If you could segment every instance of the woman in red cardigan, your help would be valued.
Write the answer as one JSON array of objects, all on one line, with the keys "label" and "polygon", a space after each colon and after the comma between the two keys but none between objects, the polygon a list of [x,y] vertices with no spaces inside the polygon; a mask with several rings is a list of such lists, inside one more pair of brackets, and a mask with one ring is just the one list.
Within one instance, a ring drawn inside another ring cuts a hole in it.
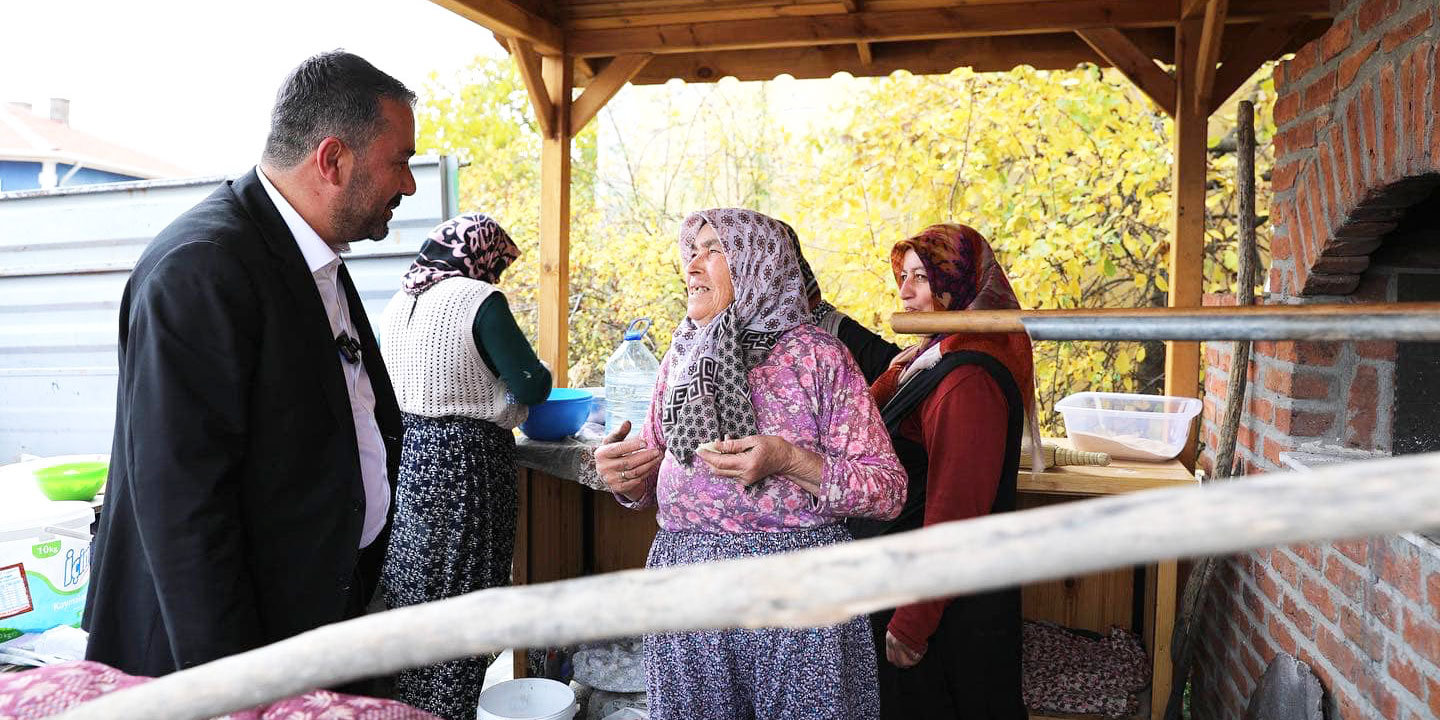
[{"label": "woman in red cardigan", "polygon": [[[822,304],[817,320],[846,344],[865,373],[909,479],[908,499],[899,517],[892,521],[852,520],[849,529],[858,538],[902,532],[929,525],[1015,510],[1016,480],[1025,417],[1033,417],[1033,367],[1030,342],[1023,333],[931,335],[902,350],[837,312],[827,313]],[[870,616],[879,654],[882,719],[1010,720],[1028,717],[1021,696],[1021,621],[1018,587],[988,593],[913,604]],[[894,245],[891,261],[904,311],[1018,309],[1019,304],[987,241],[975,230],[959,224],[939,224]]]}]

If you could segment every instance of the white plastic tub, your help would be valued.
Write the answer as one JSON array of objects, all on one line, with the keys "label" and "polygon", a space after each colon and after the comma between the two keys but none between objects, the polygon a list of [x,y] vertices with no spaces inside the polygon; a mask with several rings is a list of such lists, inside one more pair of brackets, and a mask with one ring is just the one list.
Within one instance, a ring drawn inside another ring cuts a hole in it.
[{"label": "white plastic tub", "polygon": [[1202,404],[1199,399],[1172,396],[1098,392],[1082,392],[1067,396],[1055,405],[1055,409],[1062,414],[1068,438],[1077,450],[1109,453],[1113,458],[1159,462],[1171,460],[1183,449],[1189,433],[1191,421],[1201,412]]},{"label": "white plastic tub", "polygon": [[568,685],[552,680],[541,678],[522,678],[502,682],[481,693],[478,704],[477,715],[478,720],[571,720],[579,712],[574,692]]}]

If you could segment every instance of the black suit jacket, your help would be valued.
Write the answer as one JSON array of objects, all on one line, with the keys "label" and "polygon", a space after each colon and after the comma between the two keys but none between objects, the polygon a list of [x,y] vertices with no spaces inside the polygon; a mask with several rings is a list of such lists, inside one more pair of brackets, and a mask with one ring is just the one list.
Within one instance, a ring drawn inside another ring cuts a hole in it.
[{"label": "black suit jacket", "polygon": [[[345,617],[372,594],[389,532],[362,552],[358,548],[366,506],[355,432],[340,360],[319,293],[293,237],[253,171],[221,187],[162,231],[143,253],[125,289],[120,312],[117,413],[106,502],[95,541],[85,623],[91,634],[87,657],[138,675],[155,676],[273,642]],[[342,271],[342,281],[377,404],[375,415],[385,441],[392,492],[398,463],[402,423],[389,378],[354,287]]]}]

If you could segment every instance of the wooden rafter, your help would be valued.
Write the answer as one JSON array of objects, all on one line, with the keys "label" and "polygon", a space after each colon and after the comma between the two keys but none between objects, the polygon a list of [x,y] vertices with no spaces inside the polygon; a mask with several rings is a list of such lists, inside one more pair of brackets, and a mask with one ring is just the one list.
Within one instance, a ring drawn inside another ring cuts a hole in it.
[{"label": "wooden rafter", "polygon": [[503,36],[525,40],[544,53],[561,53],[565,44],[564,34],[560,27],[509,0],[431,0],[434,2]]},{"label": "wooden rafter", "polygon": [[1174,78],[1154,62],[1152,58],[1143,52],[1122,32],[1115,28],[1078,29],[1077,34],[1101,56],[1128,78],[1168,115],[1174,117],[1176,110],[1176,83]]},{"label": "wooden rafter", "polygon": [[1265,62],[1278,56],[1311,21],[1302,17],[1281,17],[1267,20],[1256,26],[1247,33],[1242,41],[1231,44],[1229,51],[1222,55],[1219,68],[1216,73],[1209,105],[1210,113],[1214,112],[1258,70]]},{"label": "wooden rafter", "polygon": [[[733,49],[750,49],[1003,35],[1065,32],[1098,27],[1142,28],[1174,26],[1177,8],[1170,3],[1129,0],[1074,0],[1070,2],[1045,3],[1042,11],[1032,2],[1003,2],[897,11],[878,11],[872,8],[853,13],[705,22],[700,21],[606,29],[572,29],[567,37],[566,52],[589,57],[641,52],[661,54]],[[1326,0],[1255,0],[1229,16],[1232,21],[1256,21],[1278,11],[1317,16],[1329,14]]]},{"label": "wooden rafter", "polygon": [[590,82],[584,92],[571,104],[569,131],[572,137],[580,132],[609,100],[649,62],[652,56],[648,54],[618,55]]},{"label": "wooden rafter", "polygon": [[518,68],[530,98],[543,137],[551,137],[555,135],[556,115],[554,106],[550,99],[542,75],[542,62],[540,57],[526,40],[511,37],[509,44],[512,56]]},{"label": "wooden rafter", "polygon": [[[658,55],[630,82],[634,84],[659,84],[676,77],[691,82],[712,82],[728,75],[741,80],[770,80],[782,71],[796,78],[827,78],[841,71],[857,76],[883,76],[900,69],[919,75],[947,73],[959,66],[971,67],[978,72],[1006,71],[1024,63],[1038,69],[1070,69],[1081,63],[1109,64],[1074,33],[1058,34],[970,38],[885,44],[882,52],[872,52],[871,64],[865,66],[852,45],[838,45]],[[1126,34],[1147,55],[1169,63],[1173,52],[1173,36],[1167,29],[1146,29]]]},{"label": "wooden rafter", "polygon": [[1216,73],[1216,64],[1219,59],[1225,21],[1228,10],[1228,0],[1208,0],[1205,7],[1203,27],[1197,54],[1197,72],[1195,76],[1194,99],[1198,107],[1210,108]]}]

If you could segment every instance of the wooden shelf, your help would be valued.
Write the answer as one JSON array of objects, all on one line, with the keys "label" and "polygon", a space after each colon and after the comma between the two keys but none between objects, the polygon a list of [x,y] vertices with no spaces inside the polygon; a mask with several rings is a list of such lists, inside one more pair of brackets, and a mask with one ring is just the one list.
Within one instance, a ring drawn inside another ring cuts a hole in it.
[{"label": "wooden shelf", "polygon": [[[1198,487],[1199,481],[1177,460],[1156,463],[1117,459],[1107,466],[1065,466],[1046,469],[1032,475],[1028,469],[1022,468],[1018,474],[1017,491],[1024,493],[1036,493],[1085,496],[1121,494],[1152,489],[1182,487]],[[1071,446],[1067,438],[1048,439],[1044,441],[1067,447]]]}]

